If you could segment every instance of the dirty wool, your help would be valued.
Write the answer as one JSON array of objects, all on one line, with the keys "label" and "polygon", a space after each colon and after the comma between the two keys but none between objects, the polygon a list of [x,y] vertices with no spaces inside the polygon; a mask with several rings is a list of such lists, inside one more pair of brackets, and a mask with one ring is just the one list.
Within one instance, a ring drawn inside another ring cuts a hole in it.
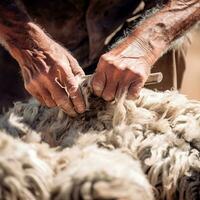
[{"label": "dirty wool", "polygon": [[107,103],[100,99],[91,95],[87,98],[87,112],[72,119],[56,108],[48,109],[33,100],[25,103],[19,102],[0,118],[0,200],[48,200],[52,199],[59,200],[115,200],[200,200],[200,102],[189,100],[184,96],[174,91],[159,92],[143,89],[138,99],[133,101],[122,99],[115,102]]}]

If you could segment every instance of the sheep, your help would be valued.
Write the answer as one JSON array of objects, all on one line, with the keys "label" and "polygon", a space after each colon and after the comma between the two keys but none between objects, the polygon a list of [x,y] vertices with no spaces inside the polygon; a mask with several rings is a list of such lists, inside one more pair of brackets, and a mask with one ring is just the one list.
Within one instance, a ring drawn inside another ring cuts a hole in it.
[{"label": "sheep", "polygon": [[[29,199],[34,200],[39,199],[43,200],[54,199],[65,200],[74,199],[125,199],[129,200],[136,199],[140,200],[153,199],[152,189],[141,169],[140,163],[129,156],[122,153],[119,150],[109,151],[105,149],[100,149],[95,145],[91,145],[84,148],[77,146],[62,151],[50,149],[47,145],[35,143],[33,142],[28,144],[22,141],[13,138],[1,132],[0,150],[1,154],[0,163],[0,199],[5,200],[12,200],[16,199],[25,200]],[[111,168],[108,166],[114,166]]]},{"label": "sheep", "polygon": [[[49,149],[43,145],[43,147],[39,146],[35,146],[29,145],[23,142],[18,139],[14,139],[3,132],[1,132],[0,141],[0,155],[1,153],[0,162],[0,199],[5,200],[13,200],[18,199],[23,200],[28,199],[32,200],[39,199],[50,199],[50,189],[53,183],[53,176],[54,172],[51,166],[51,162],[53,161],[53,154],[51,156],[50,152],[43,154],[43,152],[47,152]],[[47,161],[47,159],[52,160],[52,161]]]},{"label": "sheep", "polygon": [[[165,200],[195,200],[200,199],[200,160],[199,156],[200,146],[200,102],[191,100],[175,91],[157,92],[146,89],[142,89],[140,97],[133,101],[122,98],[114,102],[105,103],[102,99],[91,95],[87,100],[88,110],[75,118],[71,118],[57,108],[47,109],[34,100],[25,103],[19,102],[0,118],[0,138],[7,138],[10,142],[2,142],[0,150],[2,160],[7,163],[11,168],[8,175],[1,168],[3,180],[11,176],[19,186],[17,190],[9,189],[1,183],[0,195],[7,193],[1,199],[27,199],[16,194],[22,194],[21,190],[26,192],[33,199],[54,199],[58,200],[71,199],[98,199]],[[33,190],[32,181],[27,181],[26,174],[26,158],[27,158],[35,178],[39,183],[35,185]],[[11,165],[12,159],[21,166],[18,175],[13,174],[16,168],[15,164]],[[35,152],[33,157],[27,155],[30,150]],[[40,165],[44,167],[44,173],[38,169]],[[4,143],[8,145],[4,147]],[[38,160],[38,163],[33,162]]]}]

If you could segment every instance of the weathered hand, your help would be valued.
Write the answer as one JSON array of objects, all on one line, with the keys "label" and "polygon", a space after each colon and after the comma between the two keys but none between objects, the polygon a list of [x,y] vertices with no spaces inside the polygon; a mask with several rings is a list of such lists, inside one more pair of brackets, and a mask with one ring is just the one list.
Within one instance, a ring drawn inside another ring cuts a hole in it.
[{"label": "weathered hand", "polygon": [[199,0],[177,0],[175,1],[169,1],[158,11],[153,14],[145,20],[144,20],[137,26],[134,29],[121,43],[109,52],[102,56],[100,60],[92,82],[93,89],[95,94],[102,97],[106,100],[111,100],[119,96],[127,90],[129,98],[136,96],[147,79],[150,69],[158,59],[170,46],[171,42],[178,38],[180,36],[190,27],[200,20],[200,10],[199,8],[200,4]]},{"label": "weathered hand", "polygon": [[22,50],[21,53],[24,57],[20,63],[24,80],[25,87],[31,95],[38,99],[41,103],[49,107],[53,107],[58,106],[71,116],[75,116],[77,113],[81,113],[85,111],[85,105],[84,100],[77,82],[76,76],[81,75],[85,75],[78,63],[69,52],[52,40],[48,48],[44,50]]},{"label": "weathered hand", "polygon": [[120,55],[114,55],[109,52],[103,55],[102,55],[99,61],[96,71],[92,80],[92,86],[95,94],[100,97],[107,101],[111,101],[123,95],[123,93],[127,93],[127,98],[131,99],[137,97],[140,91],[144,84],[147,79],[150,72],[150,68],[145,66],[141,64],[137,65],[138,63],[135,58],[128,57]]}]

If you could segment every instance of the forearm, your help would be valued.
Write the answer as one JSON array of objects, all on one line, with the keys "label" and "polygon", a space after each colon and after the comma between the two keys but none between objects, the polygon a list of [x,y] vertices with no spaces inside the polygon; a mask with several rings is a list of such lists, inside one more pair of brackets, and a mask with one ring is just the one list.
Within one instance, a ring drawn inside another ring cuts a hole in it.
[{"label": "forearm", "polygon": [[42,57],[45,50],[50,49],[50,43],[51,39],[47,36],[41,28],[32,22],[30,18],[24,10],[20,8],[14,0],[5,0],[0,2],[0,41],[11,54],[19,63],[21,66],[26,65],[30,65],[32,59],[38,55]]},{"label": "forearm", "polygon": [[6,47],[7,49],[7,44],[9,43],[14,44],[17,46],[19,42],[19,41],[23,36],[23,42],[26,35],[27,36],[28,27],[27,26],[28,22],[30,22],[30,18],[29,17],[24,10],[21,9],[14,0],[6,0],[0,2],[0,33],[1,41]]},{"label": "forearm", "polygon": [[160,10],[142,22],[124,41],[111,51],[112,54],[120,54],[125,57],[132,59],[133,63],[140,64],[140,63],[152,66],[155,62],[169,47],[172,42],[179,37],[200,19],[200,4],[199,0],[172,0]]}]

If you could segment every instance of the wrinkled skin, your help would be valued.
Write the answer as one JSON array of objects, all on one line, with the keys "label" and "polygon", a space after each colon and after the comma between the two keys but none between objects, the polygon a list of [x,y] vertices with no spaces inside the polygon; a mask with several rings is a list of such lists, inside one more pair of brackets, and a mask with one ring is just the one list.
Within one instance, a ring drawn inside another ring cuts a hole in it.
[{"label": "wrinkled skin", "polygon": [[[85,75],[82,69],[79,65],[75,58],[61,46],[51,41],[54,44],[51,44],[51,48],[42,53],[41,57],[37,61],[31,61],[37,63],[37,70],[30,70],[29,66],[22,66],[22,72],[24,79],[25,87],[29,93],[39,100],[42,104],[49,107],[53,107],[57,106],[63,109],[67,113],[72,116],[76,116],[76,113],[81,113],[85,111],[85,103],[76,79],[76,76]],[[43,59],[42,56],[46,57],[48,59]]]},{"label": "wrinkled skin", "polygon": [[59,107],[69,115],[75,117],[79,113],[83,113],[85,110],[85,102],[78,84],[78,77],[84,75],[84,73],[82,69],[79,65],[76,59],[64,48],[53,40],[48,36],[36,25],[32,23],[29,23],[27,28],[29,33],[24,32],[24,37],[29,38],[23,43],[21,43],[21,40],[18,35],[14,37],[18,39],[8,39],[8,48],[13,57],[17,60],[21,68],[22,75],[24,80],[24,84],[27,91],[44,105],[48,107]]},{"label": "wrinkled skin", "polygon": [[92,82],[93,89],[95,94],[103,98],[107,101],[110,101],[126,92],[128,98],[132,98],[137,97],[140,91],[148,77],[151,67],[165,51],[169,48],[172,41],[173,41],[182,34],[197,21],[200,20],[200,2],[197,0],[172,0],[160,10],[145,20],[127,37],[122,42],[109,52],[101,56]]},{"label": "wrinkled skin", "polygon": [[138,96],[139,93],[144,84],[147,79],[150,72],[150,68],[145,65],[138,65],[135,63],[133,63],[131,58],[127,58],[120,55],[112,55],[109,53],[102,55],[101,57],[98,64],[97,69],[92,81],[92,84],[94,91],[95,94],[100,97],[107,101],[111,101],[122,96],[126,92],[129,99],[133,99]]},{"label": "wrinkled skin", "polygon": [[[1,41],[11,54],[19,63],[24,78],[25,88],[43,104],[49,107],[58,106],[71,116],[76,116],[77,113],[81,113],[85,111],[85,103],[80,90],[76,76],[85,75],[75,58],[66,50],[54,41],[39,27],[33,23],[26,13],[19,9],[14,0],[0,1],[0,20],[0,37]],[[97,96],[101,97],[107,101],[111,101],[119,97],[125,92],[128,98],[136,98],[148,77],[151,67],[158,59],[169,47],[172,41],[178,37],[200,19],[200,4],[199,0],[169,0],[168,4],[145,20],[127,37],[118,45],[109,52],[101,56],[95,73],[92,79],[92,85],[93,91]]]}]

